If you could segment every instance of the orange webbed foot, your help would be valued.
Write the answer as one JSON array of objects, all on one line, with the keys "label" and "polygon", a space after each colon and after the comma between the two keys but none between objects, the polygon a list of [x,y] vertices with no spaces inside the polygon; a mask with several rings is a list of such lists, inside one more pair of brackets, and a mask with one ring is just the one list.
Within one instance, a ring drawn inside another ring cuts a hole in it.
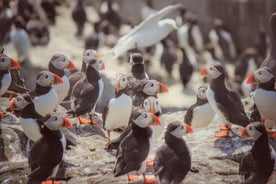
[{"label": "orange webbed foot", "polygon": [[49,180],[41,182],[41,184],[62,184],[62,182],[60,181],[58,181],[50,179]]},{"label": "orange webbed foot", "polygon": [[220,128],[220,130],[228,130],[227,126],[225,125],[221,125]]},{"label": "orange webbed foot", "polygon": [[222,138],[229,137],[229,131],[227,130],[225,131],[224,129],[223,131],[217,132],[215,135],[216,138]]},{"label": "orange webbed foot", "polygon": [[147,177],[144,175],[143,174],[144,182],[146,184],[152,184],[157,182],[157,180],[155,176],[149,176],[151,177],[147,176]]},{"label": "orange webbed foot", "polygon": [[127,175],[128,179],[128,181],[138,181],[139,179],[139,177],[134,175]]}]

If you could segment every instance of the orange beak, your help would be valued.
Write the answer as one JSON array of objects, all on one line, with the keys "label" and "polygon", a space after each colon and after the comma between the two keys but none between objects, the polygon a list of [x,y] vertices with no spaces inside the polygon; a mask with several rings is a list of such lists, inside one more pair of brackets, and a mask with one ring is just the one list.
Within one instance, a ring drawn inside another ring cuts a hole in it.
[{"label": "orange beak", "polygon": [[190,124],[185,123],[186,126],[188,131],[186,132],[189,133],[193,133],[193,129],[192,126],[188,125]]},{"label": "orange beak", "polygon": [[71,61],[69,61],[69,63],[68,67],[65,68],[72,70],[71,71],[77,70],[76,69],[75,64]]},{"label": "orange beak", "polygon": [[101,70],[105,70],[105,64],[102,60],[102,65]]},{"label": "orange beak", "polygon": [[97,59],[101,56],[97,53],[95,55],[96,60]]},{"label": "orange beak", "polygon": [[254,72],[250,74],[247,79],[246,83],[249,84],[255,84],[259,83],[259,80],[254,76]]},{"label": "orange beak", "polygon": [[63,82],[62,78],[55,74],[53,74],[55,79],[54,80],[53,82],[52,80],[52,84],[62,84]]},{"label": "orange beak", "polygon": [[152,120],[149,124],[149,125],[156,126],[160,126],[161,124],[160,119],[156,116],[153,114],[151,114],[152,118]]},{"label": "orange beak", "polygon": [[200,76],[209,77],[207,70],[207,69],[206,65],[205,68],[204,66],[200,72]]},{"label": "orange beak", "polygon": [[151,106],[150,111],[152,114],[155,114],[154,106]]},{"label": "orange beak", "polygon": [[158,89],[159,94],[160,93],[164,93],[169,92],[169,91],[168,87],[164,84],[159,82],[159,86],[160,86]]},{"label": "orange beak", "polygon": [[247,126],[243,128],[241,135],[241,137],[250,137],[250,136],[247,132]]},{"label": "orange beak", "polygon": [[121,91],[120,90],[120,83],[118,81],[115,86],[116,93],[117,92]]},{"label": "orange beak", "polygon": [[11,62],[12,62],[10,66],[8,67],[11,69],[19,69],[20,67],[20,66],[19,62],[14,59],[10,58]]},{"label": "orange beak", "polygon": [[67,128],[71,128],[72,126],[72,125],[69,119],[65,117],[63,118],[64,120],[63,127]]},{"label": "orange beak", "polygon": [[10,110],[18,110],[18,109],[15,104],[15,100],[12,100],[12,101],[9,107]]}]

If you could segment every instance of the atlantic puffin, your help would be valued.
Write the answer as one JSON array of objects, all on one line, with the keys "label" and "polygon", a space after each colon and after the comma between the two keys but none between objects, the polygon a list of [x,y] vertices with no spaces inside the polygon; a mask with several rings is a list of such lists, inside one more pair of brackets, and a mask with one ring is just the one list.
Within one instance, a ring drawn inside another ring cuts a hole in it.
[{"label": "atlantic puffin", "polygon": [[206,127],[210,124],[213,119],[215,115],[215,113],[207,99],[206,93],[207,91],[207,87],[205,86],[200,86],[197,90],[197,99],[196,103],[195,103],[189,107],[184,117],[184,122],[190,125],[194,128],[202,127]]},{"label": "atlantic puffin", "polygon": [[59,165],[62,160],[65,147],[66,143],[63,133],[60,131],[60,127],[70,128],[72,125],[70,121],[66,118],[55,113],[51,115],[48,114],[43,118],[39,120],[42,124],[41,133],[43,135],[40,139],[36,141],[31,150],[28,161],[30,169],[30,174],[29,172],[27,184],[40,183],[48,179],[49,179],[53,182],[56,176],[59,166]]},{"label": "atlantic puffin", "polygon": [[[105,66],[102,60],[100,58],[98,59],[93,59],[91,60],[86,68],[85,75],[85,77],[78,81],[74,86],[72,90],[72,93],[70,97],[71,105],[71,109],[66,113],[71,114],[75,117],[78,117],[80,123],[91,123],[96,124],[98,123],[94,122],[92,117],[94,113],[96,104],[98,100],[102,94],[104,87],[102,79],[100,75],[99,70],[101,70],[105,69]],[[80,116],[85,114],[88,113],[90,118],[87,122],[85,119],[80,118]]]},{"label": "atlantic puffin", "polygon": [[145,68],[144,63],[145,65],[144,59],[142,55],[143,54],[137,53],[132,53],[131,55],[130,53],[129,63],[130,61],[131,69],[131,73],[134,78],[139,80],[148,79],[149,79],[148,75],[145,71]]},{"label": "atlantic puffin", "polygon": [[189,125],[178,122],[173,122],[168,125],[165,135],[165,141],[162,146],[158,148],[154,161],[154,172],[156,176],[158,176],[160,184],[167,183],[175,183],[173,184],[181,183],[191,168],[191,152],[183,137],[184,134],[193,132],[192,128]]},{"label": "atlantic puffin", "polygon": [[9,107],[10,110],[15,111],[19,111],[19,115],[20,123],[24,131],[24,132],[29,139],[35,142],[36,141],[42,136],[40,132],[41,123],[40,125],[37,119],[44,117],[42,116],[36,112],[35,107],[35,106],[30,95],[26,94],[21,94],[23,95],[18,95],[17,97],[13,98]]},{"label": "atlantic puffin", "polygon": [[172,39],[168,36],[162,40],[161,41],[162,47],[163,45],[163,49],[160,60],[161,66],[164,66],[167,73],[169,77],[172,77],[172,73],[173,69],[174,66],[177,61],[177,48],[175,44]]},{"label": "atlantic puffin", "polygon": [[[265,124],[267,128],[272,128],[276,126],[276,115],[274,107],[276,103],[276,95],[275,82],[275,78],[270,69],[266,67],[262,67],[250,74],[247,79],[247,83],[250,84],[256,84],[258,85],[256,90],[254,91],[253,96],[253,100],[261,116],[262,120]],[[271,132],[269,131],[270,136],[274,138],[276,138],[276,132]],[[271,123],[270,125],[268,124]]]},{"label": "atlantic puffin", "polygon": [[132,100],[128,93],[127,92],[128,84],[128,80],[126,75],[117,75],[115,78],[115,89],[116,87],[115,97],[109,100],[109,101],[106,105],[102,114],[103,120],[104,129],[107,131],[108,135],[108,145],[110,142],[110,132],[115,129],[127,126],[129,122],[132,111]]},{"label": "atlantic puffin", "polygon": [[58,97],[53,86],[53,85],[58,84],[62,84],[63,80],[57,75],[49,71],[41,71],[38,75],[36,79],[36,86],[35,90],[32,95],[34,95],[33,101],[35,108],[36,112],[41,115],[44,116],[49,113],[51,113],[54,111],[58,104]]},{"label": "atlantic puffin", "polygon": [[189,56],[185,48],[181,48],[182,56],[182,60],[180,64],[179,65],[179,72],[181,81],[184,89],[187,85],[192,77],[194,71],[196,66],[196,59],[193,54]]},{"label": "atlantic puffin", "polygon": [[211,106],[222,122],[224,126],[221,127],[222,131],[215,134],[215,136],[219,138],[228,137],[231,124],[235,124],[244,127],[250,123],[250,122],[246,114],[242,103],[237,93],[234,91],[228,89],[225,84],[225,72],[223,66],[220,64],[213,64],[204,67],[200,73],[201,76],[210,77],[212,78],[211,82],[207,90],[207,98]]},{"label": "atlantic puffin", "polygon": [[87,15],[83,4],[83,0],[77,0],[75,7],[73,8],[72,15],[73,21],[75,22],[77,29],[77,31],[75,35],[77,36],[81,36],[83,35],[83,31],[85,26],[85,24],[87,21]]},{"label": "atlantic puffin", "polygon": [[243,183],[253,184],[254,183],[262,184],[266,184],[271,176],[273,172],[275,165],[275,161],[276,155],[274,150],[269,143],[269,138],[267,134],[265,126],[259,122],[254,122],[245,127],[242,132],[242,136],[245,137],[249,136],[254,138],[254,144],[252,149],[245,153],[242,158],[239,165],[239,173],[242,184]]},{"label": "atlantic puffin", "polygon": [[56,54],[54,55],[53,55],[49,62],[49,63],[48,67],[49,71],[57,75],[61,78],[62,78],[63,82],[62,84],[58,84],[54,85],[53,86],[58,97],[58,104],[60,104],[68,94],[68,92],[70,88],[70,84],[67,76],[66,75],[64,70],[67,69],[73,71],[76,69],[74,63],[65,56],[66,55],[60,54]]},{"label": "atlantic puffin", "polygon": [[133,171],[137,171],[143,173],[144,183],[151,183],[157,179],[153,178],[146,178],[145,172],[146,168],[146,159],[153,147],[152,134],[152,129],[148,126],[156,126],[160,125],[160,120],[154,115],[142,109],[135,109],[132,114],[132,129],[130,133],[124,138],[119,147],[117,153],[117,157],[116,155],[117,160],[115,164],[114,173],[115,177],[127,174],[129,182],[134,179],[128,174]]},{"label": "atlantic puffin", "polygon": [[10,69],[18,69],[20,68],[20,64],[18,62],[4,54],[0,54],[0,97],[5,93],[6,93],[10,85],[12,80],[11,76]]}]

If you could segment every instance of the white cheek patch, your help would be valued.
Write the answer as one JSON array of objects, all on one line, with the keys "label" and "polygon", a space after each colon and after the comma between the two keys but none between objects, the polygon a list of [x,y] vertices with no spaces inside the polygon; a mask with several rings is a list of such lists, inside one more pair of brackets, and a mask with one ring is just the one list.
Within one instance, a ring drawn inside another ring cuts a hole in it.
[{"label": "white cheek patch", "polygon": [[182,138],[183,136],[183,131],[185,130],[180,128],[182,127],[178,127],[173,131],[170,133],[177,138]]}]

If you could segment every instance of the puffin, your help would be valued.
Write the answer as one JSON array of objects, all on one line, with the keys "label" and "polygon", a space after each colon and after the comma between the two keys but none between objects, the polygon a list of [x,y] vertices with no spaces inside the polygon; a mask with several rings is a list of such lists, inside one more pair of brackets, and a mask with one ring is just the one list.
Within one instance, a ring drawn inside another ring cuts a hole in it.
[{"label": "puffin", "polygon": [[86,49],[82,54],[82,66],[81,70],[74,73],[70,75],[68,79],[69,79],[70,87],[68,94],[69,95],[65,98],[68,100],[70,98],[72,91],[74,85],[80,80],[85,77],[86,66],[89,62],[90,61],[94,59],[98,59],[99,57],[99,55],[97,51],[93,49]]},{"label": "puffin", "polygon": [[154,161],[154,172],[157,177],[158,175],[159,182],[163,184],[164,183],[170,183],[177,184],[182,182],[187,174],[191,168],[191,152],[188,145],[183,138],[183,135],[187,133],[192,133],[193,131],[189,125],[178,122],[173,122],[168,125],[165,135],[165,142],[158,149],[155,156]]},{"label": "puffin", "polygon": [[57,75],[49,71],[41,71],[38,75],[36,79],[36,86],[35,91],[31,94],[34,96],[33,101],[35,108],[36,112],[41,115],[44,116],[49,113],[51,113],[54,111],[58,104],[58,97],[53,86],[53,85],[62,84],[63,80]]},{"label": "puffin", "polygon": [[60,54],[56,54],[54,55],[53,55],[49,62],[48,68],[50,72],[51,72],[59,76],[63,81],[63,83],[54,85],[53,86],[58,97],[58,104],[60,104],[65,98],[68,94],[70,87],[69,79],[68,78],[65,73],[64,69],[70,69],[68,70],[73,71],[76,69],[74,63],[65,56],[66,55]]},{"label": "puffin", "polygon": [[64,136],[60,129],[61,127],[70,128],[72,125],[70,121],[66,118],[58,114],[54,113],[53,115],[48,114],[43,118],[38,120],[42,123],[41,130],[42,137],[36,141],[31,150],[28,160],[30,171],[28,178],[27,184],[40,183],[48,179],[54,183],[54,179],[56,176],[59,166],[59,165],[62,160],[66,144],[66,141]]},{"label": "puffin", "polygon": [[131,65],[131,75],[136,79],[141,80],[145,79],[149,79],[148,75],[145,71],[145,67],[144,64],[145,64],[142,54],[138,53],[134,53],[130,54],[130,56],[129,61]]},{"label": "puffin", "polygon": [[161,66],[164,66],[167,73],[169,77],[172,77],[172,72],[174,64],[177,62],[177,49],[172,39],[168,36],[165,39],[161,40],[161,43],[163,47],[163,52],[162,52],[160,60]]},{"label": "puffin", "polygon": [[74,8],[73,7],[72,16],[73,20],[75,23],[77,27],[76,37],[77,36],[82,36],[83,34],[84,27],[86,22],[87,22],[87,15],[83,4],[83,0],[77,0],[77,2]]},{"label": "puffin", "polygon": [[156,126],[160,125],[160,121],[158,117],[140,108],[133,110],[131,121],[132,127],[131,132],[126,136],[120,144],[117,152],[116,161],[114,169],[114,176],[116,177],[127,174],[129,182],[134,179],[128,174],[133,171],[137,171],[143,173],[144,183],[152,183],[157,180],[154,178],[146,178],[145,172],[146,168],[146,159],[153,147],[152,131],[149,126]]},{"label": "puffin", "polygon": [[26,136],[31,140],[35,142],[36,141],[42,136],[40,130],[41,124],[36,120],[41,118],[44,116],[42,116],[36,112],[35,107],[35,106],[30,95],[28,94],[23,94],[21,95],[16,96],[18,97],[13,98],[9,107],[10,110],[15,111],[19,111],[19,115],[20,123],[23,129]]},{"label": "puffin", "polygon": [[54,0],[41,0],[40,3],[40,5],[44,11],[48,19],[53,24],[55,24],[57,14],[56,9],[56,1]]},{"label": "puffin", "polygon": [[185,48],[181,48],[182,56],[182,60],[180,64],[179,65],[179,72],[181,81],[184,89],[188,84],[190,80],[195,69],[196,62],[196,58],[194,57],[190,57],[188,56]]},{"label": "puffin", "polygon": [[242,137],[253,137],[254,143],[251,149],[243,155],[239,165],[239,173],[242,184],[243,183],[254,184],[252,183],[264,184],[268,183],[269,179],[273,172],[275,165],[275,161],[276,155],[274,150],[269,143],[269,138],[265,127],[262,123],[258,122],[254,122],[245,127],[242,131]]},{"label": "puffin", "polygon": [[190,125],[194,128],[203,127],[207,127],[212,121],[215,115],[215,113],[207,99],[206,93],[207,91],[207,87],[205,86],[200,86],[197,90],[197,98],[196,103],[195,103],[188,108],[186,113],[184,117],[184,121],[185,123]]},{"label": "puffin", "polygon": [[1,1],[0,14],[0,28],[1,26],[0,33],[0,42],[2,42],[4,43],[8,41],[8,36],[11,29],[14,16],[12,9],[10,7],[10,1]]},{"label": "puffin", "polygon": [[11,84],[12,79],[10,71],[10,69],[18,69],[20,68],[20,64],[15,60],[11,58],[4,54],[0,54],[0,97],[7,92],[8,89]]},{"label": "puffin", "polygon": [[50,36],[49,29],[38,17],[34,17],[28,21],[26,26],[26,30],[29,35],[31,44],[33,46],[43,45],[47,45],[48,44],[50,40]]},{"label": "puffin", "polygon": [[[275,80],[275,76],[273,75],[271,70],[267,67],[262,67],[257,70],[253,72],[248,76],[247,81],[248,84],[254,84],[258,85],[256,90],[254,91],[253,96],[253,100],[260,114],[262,121],[266,126],[268,128],[272,128],[276,126],[276,115],[274,107],[276,103],[276,97]],[[270,136],[274,138],[276,138],[276,132],[271,132],[269,131]]]},{"label": "puffin", "polygon": [[[86,123],[99,124],[95,122],[94,122],[92,117],[94,113],[97,102],[101,95],[102,95],[104,87],[102,79],[100,75],[99,70],[104,70],[105,68],[104,62],[99,58],[100,59],[92,59],[89,63],[87,67],[86,66],[85,76],[80,80],[73,86],[72,93],[70,97],[71,105],[71,109],[66,113],[71,114],[75,117],[78,117],[79,121],[81,124]],[[85,114],[88,113],[90,118],[86,120],[80,117],[80,116]]]},{"label": "puffin", "polygon": [[270,20],[269,25],[271,34],[270,36],[271,40],[271,44],[270,49],[267,56],[263,61],[261,65],[261,66],[265,66],[270,68],[275,78],[276,76],[276,55],[275,51],[276,47],[276,13],[274,13],[270,16]]},{"label": "puffin", "polygon": [[115,79],[115,87],[116,91],[115,93],[115,97],[109,100],[109,101],[105,106],[104,110],[102,114],[103,120],[104,129],[107,131],[108,135],[108,145],[110,142],[110,132],[115,129],[127,126],[129,122],[132,111],[132,100],[128,93],[127,89],[128,87],[128,80],[126,75],[117,75]]},{"label": "puffin", "polygon": [[220,138],[228,137],[230,128],[232,123],[233,124],[244,127],[248,125],[250,122],[246,114],[242,103],[237,93],[234,91],[228,89],[225,84],[225,70],[221,64],[213,64],[204,67],[200,72],[201,76],[209,77],[212,79],[207,91],[206,95],[209,102],[212,108],[219,117],[223,124],[222,128],[221,126],[222,131],[215,134],[215,137]]}]

